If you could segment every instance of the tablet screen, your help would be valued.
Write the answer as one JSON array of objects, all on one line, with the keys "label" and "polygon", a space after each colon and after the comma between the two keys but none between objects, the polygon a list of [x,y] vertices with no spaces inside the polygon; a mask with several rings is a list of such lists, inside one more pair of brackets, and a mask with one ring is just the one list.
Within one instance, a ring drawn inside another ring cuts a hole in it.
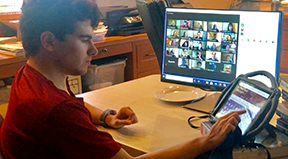
[{"label": "tablet screen", "polygon": [[244,135],[251,124],[253,119],[255,118],[267,101],[267,98],[268,100],[270,94],[264,91],[257,88],[253,85],[245,81],[241,80],[239,82],[232,92],[230,96],[220,109],[216,114],[216,118],[219,118],[233,111],[241,110],[245,109],[247,113],[240,115],[241,121],[239,124],[239,128],[241,129],[242,133],[242,135]]}]

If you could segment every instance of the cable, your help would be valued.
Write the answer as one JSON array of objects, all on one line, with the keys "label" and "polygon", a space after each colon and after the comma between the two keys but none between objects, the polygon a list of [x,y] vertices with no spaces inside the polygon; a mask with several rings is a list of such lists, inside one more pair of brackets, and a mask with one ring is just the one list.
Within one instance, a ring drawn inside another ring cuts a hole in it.
[{"label": "cable", "polygon": [[210,116],[208,115],[205,115],[201,116],[192,116],[188,118],[188,122],[189,126],[190,126],[195,129],[199,129],[200,127],[201,126],[196,126],[193,124],[191,123],[194,121],[202,119],[207,118]]}]

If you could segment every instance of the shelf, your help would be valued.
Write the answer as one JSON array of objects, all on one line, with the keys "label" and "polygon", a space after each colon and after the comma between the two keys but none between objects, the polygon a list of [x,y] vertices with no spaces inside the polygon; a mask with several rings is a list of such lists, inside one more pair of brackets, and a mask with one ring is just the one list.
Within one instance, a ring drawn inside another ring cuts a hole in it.
[{"label": "shelf", "polygon": [[18,20],[21,14],[21,11],[16,11],[18,12],[6,12],[0,13],[0,20]]}]

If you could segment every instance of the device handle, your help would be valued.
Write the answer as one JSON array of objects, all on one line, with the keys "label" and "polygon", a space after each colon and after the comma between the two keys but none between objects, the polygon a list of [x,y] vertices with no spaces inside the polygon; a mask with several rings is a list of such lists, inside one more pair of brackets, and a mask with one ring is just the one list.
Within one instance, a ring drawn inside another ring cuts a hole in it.
[{"label": "device handle", "polygon": [[248,138],[252,137],[256,134],[257,134],[266,126],[273,116],[277,108],[279,100],[280,94],[281,94],[278,88],[278,84],[273,75],[266,71],[257,71],[249,73],[248,73],[243,76],[246,78],[255,76],[260,75],[266,76],[270,81],[272,86],[271,87],[272,91],[273,89],[273,93],[270,95],[273,96],[272,100],[268,101],[270,106],[270,107],[267,111],[266,115],[263,117],[263,121],[252,131],[247,133],[246,137]]},{"label": "device handle", "polygon": [[271,88],[277,88],[275,87],[279,88],[278,87],[277,81],[276,81],[274,76],[268,72],[263,70],[258,71],[252,72],[251,72],[244,75],[245,78],[252,77],[259,75],[261,75],[266,76],[269,80],[270,78],[271,86],[272,84]]}]

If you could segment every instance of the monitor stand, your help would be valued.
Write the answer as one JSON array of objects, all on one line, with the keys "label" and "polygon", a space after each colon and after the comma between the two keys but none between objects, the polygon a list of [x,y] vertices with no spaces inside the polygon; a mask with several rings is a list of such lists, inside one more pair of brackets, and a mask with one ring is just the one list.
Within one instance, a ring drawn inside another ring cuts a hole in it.
[{"label": "monitor stand", "polygon": [[215,104],[221,93],[222,92],[216,91],[218,92],[208,92],[206,96],[206,97],[201,100],[194,102],[192,101],[191,103],[183,105],[183,108],[189,109],[195,111],[203,113],[208,114],[213,110]]}]

